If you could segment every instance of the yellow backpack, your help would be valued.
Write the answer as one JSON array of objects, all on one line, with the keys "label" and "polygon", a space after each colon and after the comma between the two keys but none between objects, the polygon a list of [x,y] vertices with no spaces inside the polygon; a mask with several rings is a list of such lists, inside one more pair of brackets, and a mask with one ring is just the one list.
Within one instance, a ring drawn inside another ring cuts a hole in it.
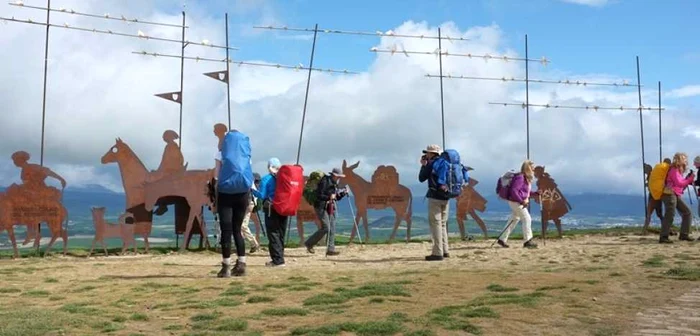
[{"label": "yellow backpack", "polygon": [[663,191],[665,184],[666,177],[670,168],[670,164],[664,163],[660,163],[655,166],[650,173],[648,185],[650,193],[653,199],[660,200],[662,196]]}]

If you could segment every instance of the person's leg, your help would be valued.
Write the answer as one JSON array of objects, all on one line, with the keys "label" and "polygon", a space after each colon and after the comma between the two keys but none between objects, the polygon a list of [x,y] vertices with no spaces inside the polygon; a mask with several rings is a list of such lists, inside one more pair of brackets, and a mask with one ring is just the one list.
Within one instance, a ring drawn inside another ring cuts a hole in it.
[{"label": "person's leg", "polygon": [[519,216],[522,221],[522,226],[524,243],[524,247],[537,247],[537,244],[531,241],[533,237],[531,226],[532,220],[527,207],[519,207]]},{"label": "person's leg", "polygon": [[509,236],[513,229],[518,223],[521,219],[520,215],[520,211],[521,205],[515,202],[508,201],[508,204],[511,209],[511,216],[508,222],[507,221],[507,226],[500,240],[505,244],[507,243]]},{"label": "person's leg", "polygon": [[676,203],[677,199],[676,195],[663,194],[662,201],[664,205],[664,213],[661,230],[660,237],[660,242],[670,242],[669,238],[670,230],[671,226],[673,222],[676,210]]},{"label": "person's leg", "polygon": [[[284,264],[283,249],[283,228],[281,228],[280,217],[273,209],[269,209],[269,213],[266,214],[266,223],[270,223],[267,226],[268,234],[270,243],[269,248],[269,252],[271,259],[272,265],[279,265]],[[271,266],[269,263],[266,265]]]},{"label": "person's leg", "polygon": [[278,214],[279,218],[278,220],[280,232],[281,232],[280,236],[281,240],[280,242],[281,246],[281,251],[282,261],[284,264],[284,258],[285,240],[288,233],[287,231],[288,223],[290,219],[290,217],[286,216],[282,216]]},{"label": "person's leg", "polygon": [[335,251],[335,237],[336,221],[336,217],[335,212],[334,214],[327,216],[329,217],[328,246],[327,251],[327,255],[335,255],[339,254],[339,253]]},{"label": "person's leg", "polygon": [[325,207],[321,207],[316,209],[315,210],[317,215],[320,220],[322,225],[320,229],[319,229],[312,235],[306,240],[305,245],[310,253],[314,253],[312,248],[317,245],[320,240],[327,234],[329,229],[330,221],[328,213],[325,209]]},{"label": "person's leg", "polygon": [[660,221],[663,217],[663,213],[662,202],[659,200],[655,200],[651,199],[653,200],[653,205],[656,215]]},{"label": "person's leg", "polygon": [[231,277],[230,265],[231,247],[231,242],[233,231],[233,210],[231,196],[232,195],[220,193],[218,195],[218,206],[217,210],[219,218],[219,222],[221,230],[221,235],[220,237],[221,241],[222,265],[221,271],[216,275],[219,277]]},{"label": "person's leg", "polygon": [[442,228],[441,224],[442,218],[442,206],[441,201],[430,198],[428,199],[429,213],[429,222],[431,234],[432,245],[432,249],[431,256],[436,257],[442,258],[443,254],[442,247]]},{"label": "person's leg", "polygon": [[233,203],[233,238],[236,250],[237,260],[232,271],[232,275],[237,276],[245,275],[246,262],[245,251],[245,241],[241,231],[242,225],[250,199],[250,193],[243,193],[241,194],[236,194]]},{"label": "person's leg", "polygon": [[680,234],[679,235],[679,240],[683,240],[692,241],[693,239],[689,236],[692,219],[692,213],[690,209],[687,204],[683,201],[682,197],[678,196],[677,199],[676,207],[682,218]]},{"label": "person's leg", "polygon": [[443,201],[443,205],[441,207],[441,228],[442,228],[441,232],[442,252],[443,257],[449,256],[449,245],[447,227],[447,223],[449,216],[449,201]]},{"label": "person's leg", "polygon": [[246,213],[242,225],[242,233],[245,240],[251,244],[251,252],[249,253],[254,253],[258,248],[259,244],[255,237],[250,230],[249,225],[252,212],[254,206],[254,202],[250,202],[246,210]]}]

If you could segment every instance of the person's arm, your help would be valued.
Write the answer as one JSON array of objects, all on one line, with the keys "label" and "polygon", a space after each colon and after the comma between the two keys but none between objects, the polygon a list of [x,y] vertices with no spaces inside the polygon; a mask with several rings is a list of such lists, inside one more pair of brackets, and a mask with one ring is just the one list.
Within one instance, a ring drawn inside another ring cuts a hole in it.
[{"label": "person's arm", "polygon": [[525,194],[527,186],[525,182],[524,176],[522,174],[518,174],[513,177],[511,183],[511,187],[510,200],[519,204],[523,204],[525,200],[528,195]]},{"label": "person's arm", "polygon": [[251,189],[251,190],[254,196],[264,201],[268,195],[267,194],[267,190],[268,190],[267,186],[269,182],[271,179],[269,175],[261,179],[259,190],[253,189],[255,188]]},{"label": "person's arm", "polygon": [[419,172],[419,182],[421,183],[425,182],[429,178],[432,171],[432,163],[429,162],[422,166]]},{"label": "person's arm", "polygon": [[671,187],[678,187],[683,188],[686,186],[685,181],[686,181],[682,176],[680,172],[677,168],[673,167],[669,170],[667,181],[669,182],[669,183]]},{"label": "person's arm", "polygon": [[46,175],[54,178],[61,182],[62,188],[65,188],[66,186],[66,181],[60,176],[51,170],[51,169],[44,167]]},{"label": "person's arm", "polygon": [[329,178],[325,177],[319,181],[316,192],[317,196],[317,200],[324,202],[326,202],[330,200],[330,195],[329,191],[330,187]]}]

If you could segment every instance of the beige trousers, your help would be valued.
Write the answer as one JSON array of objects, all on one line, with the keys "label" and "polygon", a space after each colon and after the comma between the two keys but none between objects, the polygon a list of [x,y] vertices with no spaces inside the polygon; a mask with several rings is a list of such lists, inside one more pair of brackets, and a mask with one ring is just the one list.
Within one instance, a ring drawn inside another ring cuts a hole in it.
[{"label": "beige trousers", "polygon": [[251,243],[254,247],[259,245],[255,237],[252,233],[249,227],[250,218],[255,204],[251,201],[246,211],[246,212],[241,229],[244,239]]},{"label": "beige trousers", "polygon": [[445,200],[439,200],[428,198],[429,212],[429,220],[432,244],[433,244],[432,251],[432,255],[437,256],[442,256],[445,254],[449,253],[447,229],[446,226],[449,213],[449,201]]}]

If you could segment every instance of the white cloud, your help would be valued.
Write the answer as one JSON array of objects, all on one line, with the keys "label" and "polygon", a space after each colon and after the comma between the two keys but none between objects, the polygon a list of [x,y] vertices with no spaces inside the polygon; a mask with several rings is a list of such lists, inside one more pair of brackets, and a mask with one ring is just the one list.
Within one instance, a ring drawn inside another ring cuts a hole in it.
[{"label": "white cloud", "polygon": [[561,1],[569,3],[577,4],[582,5],[594,7],[602,7],[609,3],[611,1],[607,0],[559,0]]},{"label": "white cloud", "polygon": [[685,98],[697,96],[700,96],[700,85],[689,85],[676,89],[672,90],[667,93],[666,94],[667,97],[672,98]]},{"label": "white cloud", "polygon": [[[139,155],[149,170],[159,166],[164,144],[160,136],[167,129],[178,130],[178,104],[153,97],[155,93],[174,91],[179,89],[179,60],[131,55],[135,49],[179,54],[179,45],[52,29],[50,57],[56,61],[50,68],[48,88],[46,146],[46,163],[69,181],[69,185],[100,184],[108,188],[120,188],[117,166],[100,164],[100,158],[120,136]],[[377,165],[392,164],[398,167],[403,184],[417,184],[418,158],[426,144],[441,142],[439,79],[425,78],[426,73],[438,73],[438,62],[434,56],[378,54],[366,71],[358,75],[335,75],[313,73],[301,156],[306,172],[340,166],[343,159],[361,162],[358,172],[368,178]],[[636,112],[563,110],[532,108],[530,118],[532,159],[545,165],[565,191],[640,192],[639,116]],[[492,193],[492,182],[502,172],[518,166],[525,157],[525,111],[519,108],[488,105],[495,101],[524,101],[524,86],[520,83],[445,79],[446,146],[459,149],[465,162],[476,169],[472,175],[481,181],[481,192]],[[295,162],[307,72],[243,66],[232,68],[232,116],[234,127],[251,136],[255,169],[262,173],[269,157],[277,156],[284,162]],[[6,78],[0,83],[0,97],[7,112],[0,113],[1,157],[8,159],[14,150],[28,150],[39,161],[43,43],[43,30],[9,23],[0,35],[0,46],[9,51],[0,69]],[[185,66],[183,129],[183,153],[191,169],[211,168],[216,146],[212,125],[227,121],[224,85],[201,74],[222,69],[221,64],[187,62]],[[637,106],[637,94],[633,88],[601,88],[531,84],[531,103],[613,106]],[[518,55],[505,45],[499,26],[474,27],[464,30],[451,23],[441,25],[445,35],[470,37],[469,43],[448,43],[450,53],[501,54]],[[522,77],[524,69],[521,63],[451,57],[444,58],[444,73],[485,77]],[[682,111],[664,117],[665,149],[697,148],[700,143],[691,132],[683,133],[687,124],[699,121],[696,116]],[[214,44],[223,40],[220,23],[204,15],[188,14],[191,40],[210,39]],[[135,11],[125,5],[109,9],[147,19],[178,22],[178,14],[167,15],[148,7]],[[408,21],[391,30],[401,34],[436,34],[438,29],[423,22]],[[435,50],[434,40],[404,39],[402,43],[407,50]],[[657,114],[644,112],[648,143],[656,141]],[[17,179],[18,169],[10,164],[1,164],[0,179],[8,183]],[[186,53],[222,59],[222,51],[189,46]],[[149,34],[179,38],[179,29],[149,28]],[[595,74],[576,77],[592,81],[622,80],[613,75]],[[387,37],[379,39],[378,48],[390,48],[397,40]],[[538,74],[551,79],[562,69],[540,69]],[[71,17],[72,23],[89,26],[102,23]],[[643,90],[644,102],[655,102],[656,92]],[[655,148],[647,147],[647,157],[655,157]],[[115,23],[113,29],[137,30]]]}]

